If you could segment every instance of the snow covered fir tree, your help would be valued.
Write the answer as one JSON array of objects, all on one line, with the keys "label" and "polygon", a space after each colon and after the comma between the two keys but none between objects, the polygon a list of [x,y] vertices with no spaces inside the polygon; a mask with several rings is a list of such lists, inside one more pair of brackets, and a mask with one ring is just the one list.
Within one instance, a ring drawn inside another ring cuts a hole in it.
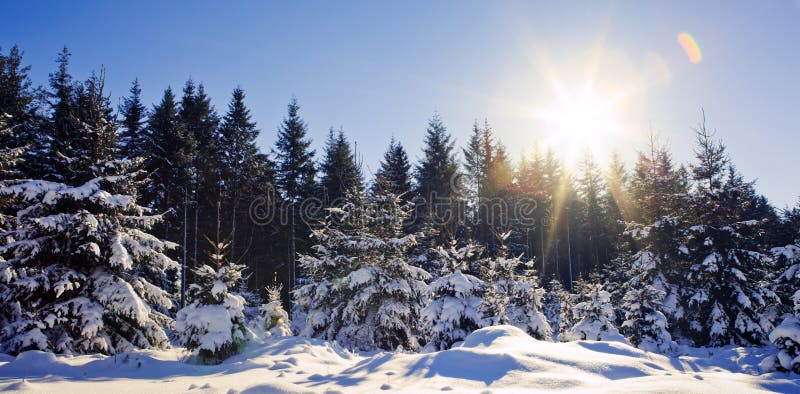
[{"label": "snow covered fir tree", "polygon": [[288,314],[283,308],[281,300],[282,285],[275,285],[267,288],[267,303],[262,305],[260,309],[261,317],[263,321],[263,328],[272,336],[286,336],[291,335],[290,323]]},{"label": "snow covered fir tree", "polygon": [[437,350],[443,350],[464,339],[471,332],[483,326],[482,305],[485,282],[475,276],[470,274],[479,262],[478,257],[482,252],[481,248],[471,243],[457,248],[454,242],[449,248],[440,247],[435,250],[437,260],[442,261],[441,276],[431,281],[430,286],[431,302],[422,310],[422,316],[427,324],[426,333],[428,337],[428,345]]},{"label": "snow covered fir tree", "polygon": [[561,341],[588,340],[600,341],[607,340],[618,340],[623,339],[614,323],[614,309],[610,302],[610,295],[600,284],[587,282],[579,284],[581,298],[572,308],[572,319],[575,323],[557,338]]},{"label": "snow covered fir tree", "polygon": [[191,351],[197,351],[197,360],[204,364],[217,364],[242,350],[248,335],[244,319],[244,311],[245,301],[243,297],[234,293],[234,289],[238,288],[244,266],[229,261],[227,257],[230,245],[226,242],[208,240],[212,244],[212,252],[208,255],[209,263],[194,269],[195,282],[190,286],[188,292],[190,303],[178,311],[173,333],[179,344]]},{"label": "snow covered fir tree", "polygon": [[59,60],[62,68],[51,78],[57,99],[53,117],[52,166],[61,171],[48,176],[56,181],[19,179],[6,181],[0,192],[16,214],[5,235],[7,241],[0,249],[5,261],[0,264],[3,303],[6,323],[0,336],[3,349],[11,354],[33,349],[65,353],[117,353],[139,348],[162,348],[170,344],[164,330],[171,320],[159,310],[172,308],[171,294],[146,279],[177,269],[178,264],[164,253],[177,246],[146,232],[163,219],[161,215],[137,204],[137,189],[143,174],[137,167],[139,160],[115,159],[113,142],[116,135],[115,126],[105,117],[109,111],[103,89],[103,76],[93,76],[84,84],[73,86],[64,84],[68,54],[64,52]]},{"label": "snow covered fir tree", "polygon": [[313,231],[312,236],[318,242],[313,246],[314,254],[301,256],[300,263],[312,282],[296,289],[296,296],[304,305],[307,315],[303,335],[338,341],[345,346],[355,349],[418,349],[423,328],[421,322],[421,311],[427,298],[429,274],[423,270],[409,264],[405,257],[407,250],[416,244],[417,234],[402,234],[404,220],[411,214],[411,204],[404,204],[393,194],[369,195],[365,200],[351,195],[344,207],[329,209],[330,215],[323,227]]}]

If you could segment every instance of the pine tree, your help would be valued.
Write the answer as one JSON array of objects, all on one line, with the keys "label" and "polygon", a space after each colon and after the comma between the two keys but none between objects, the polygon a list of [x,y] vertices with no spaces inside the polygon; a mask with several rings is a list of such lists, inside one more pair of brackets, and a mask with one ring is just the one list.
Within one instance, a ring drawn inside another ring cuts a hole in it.
[{"label": "pine tree", "polygon": [[[192,165],[192,159],[195,153],[196,144],[194,139],[179,120],[177,104],[172,89],[166,88],[160,103],[154,106],[148,121],[148,132],[152,137],[152,146],[145,167],[150,175],[150,179],[143,194],[143,201],[145,205],[162,212],[172,209],[181,212],[188,208],[191,181],[195,175]],[[177,231],[185,228],[186,224],[183,215],[173,215],[164,224],[164,237],[171,240],[181,240],[184,247],[188,247]]]},{"label": "pine tree", "polygon": [[[168,293],[149,282],[146,273],[160,273],[177,268],[177,263],[164,255],[165,250],[177,246],[146,233],[148,229],[162,219],[161,215],[147,214],[148,210],[136,204],[136,183],[142,172],[135,171],[135,162],[114,160],[109,157],[92,165],[97,177],[82,184],[73,185],[39,180],[24,181],[1,188],[0,194],[12,198],[19,208],[16,223],[8,235],[15,240],[0,248],[0,254],[6,258],[0,269],[5,288],[2,304],[11,306],[13,317],[0,333],[0,342],[5,351],[15,354],[25,350],[34,349],[64,353],[99,353],[112,354],[138,348],[162,348],[169,345],[163,327],[170,319],[157,311],[171,308],[172,301]],[[76,179],[72,174],[65,174],[64,179]]]},{"label": "pine tree", "polygon": [[691,168],[696,187],[691,200],[692,214],[697,223],[689,228],[687,246],[692,265],[687,276],[688,285],[687,330],[698,345],[720,346],[733,343],[742,345],[761,344],[767,337],[757,312],[775,297],[760,284],[769,265],[769,258],[758,251],[757,234],[760,222],[756,220],[744,220],[741,209],[747,206],[747,192],[744,184],[728,164],[724,146],[713,138],[714,133],[708,131],[703,121],[696,130],[697,144],[697,162]]},{"label": "pine tree", "polygon": [[309,229],[305,224],[317,219],[308,217],[298,218],[302,203],[315,196],[316,190],[316,169],[314,163],[314,150],[310,148],[311,140],[306,136],[307,132],[306,124],[299,115],[299,105],[294,97],[288,106],[288,114],[284,119],[278,131],[278,138],[276,142],[276,170],[277,185],[285,201],[291,204],[288,212],[289,220],[288,254],[290,259],[289,270],[289,288],[293,289],[297,282],[296,261],[295,257],[299,251],[306,251],[305,235],[309,233]]},{"label": "pine tree", "polygon": [[[507,251],[501,243],[499,257],[488,258],[481,264],[484,270],[483,274],[486,286],[481,307],[481,311],[484,317],[484,326],[508,324],[518,327],[537,339],[549,339],[552,334],[552,329],[543,313],[543,303],[544,289],[537,287],[538,279],[533,270],[531,261],[523,261],[518,257],[504,257]],[[498,239],[502,242],[506,240],[509,233],[499,235]]]},{"label": "pine tree", "polygon": [[566,331],[567,328],[571,327],[571,319],[568,318],[571,313],[570,294],[565,290],[559,280],[554,278],[549,281],[543,300],[542,311],[555,332],[556,336]]},{"label": "pine tree", "polygon": [[[21,160],[26,148],[25,146],[16,146],[11,143],[4,143],[0,148],[0,183],[6,183],[18,178],[19,173],[16,168],[17,165]],[[7,139],[11,140],[10,136],[14,133],[14,129],[8,125],[11,115],[0,113],[0,139]],[[0,201],[0,209],[4,208],[5,204]],[[1,224],[6,222],[0,219],[0,228],[3,228]]]},{"label": "pine tree", "polygon": [[600,341],[617,340],[624,340],[613,323],[614,315],[614,309],[610,302],[610,294],[603,289],[603,285],[595,283],[588,283],[579,287],[581,301],[573,306],[572,311],[572,316],[576,323],[564,333],[558,336],[560,341],[588,340]]},{"label": "pine tree", "polygon": [[215,224],[210,213],[214,212],[217,202],[216,198],[221,188],[221,167],[219,151],[219,139],[218,128],[220,120],[202,84],[196,85],[190,78],[184,86],[178,113],[180,122],[194,142],[195,146],[191,159],[193,174],[189,189],[192,193],[191,199],[194,217],[185,222],[192,227],[191,232],[191,240],[186,243],[191,245],[192,260],[195,265],[199,264],[199,256],[209,253],[210,249],[200,241],[200,237],[215,231]]},{"label": "pine tree", "polygon": [[773,248],[772,252],[778,261],[778,266],[784,269],[776,281],[776,289],[784,304],[790,306],[782,310],[789,312],[783,316],[782,323],[770,331],[768,339],[779,349],[778,355],[765,358],[759,366],[765,373],[776,369],[800,373],[800,263],[800,240],[784,247]]},{"label": "pine tree", "polygon": [[[256,197],[248,193],[248,183],[259,174],[259,166],[267,165],[271,174],[272,164],[259,151],[256,142],[259,132],[251,118],[249,109],[244,104],[245,92],[240,88],[236,88],[233,92],[231,100],[219,131],[219,155],[221,163],[221,176],[225,197],[230,229],[231,259],[236,260],[247,250],[246,243],[240,242],[248,232],[241,230],[248,230],[249,224],[245,215],[249,200]],[[267,182],[274,183],[274,179],[266,179]],[[270,178],[270,174],[265,174]]]},{"label": "pine tree", "polygon": [[261,315],[261,319],[264,323],[264,328],[269,335],[278,337],[291,335],[290,325],[288,313],[283,308],[281,294],[283,286],[279,285],[267,286],[267,304],[263,304],[260,309]]},{"label": "pine tree", "polygon": [[467,176],[466,181],[468,187],[470,203],[473,205],[473,209],[477,208],[479,200],[484,194],[484,190],[486,186],[490,163],[493,147],[490,140],[491,136],[489,128],[480,128],[476,119],[473,125],[472,132],[466,148],[463,149],[464,162],[465,172]]},{"label": "pine tree", "polygon": [[208,240],[212,247],[212,251],[209,255],[209,263],[194,269],[195,282],[189,287],[189,296],[192,302],[177,312],[174,335],[178,342],[192,352],[197,350],[197,360],[204,364],[218,364],[241,351],[247,341],[247,332],[244,322],[244,298],[233,293],[242,277],[243,266],[230,262],[227,258],[227,242],[215,242]]},{"label": "pine tree", "polygon": [[407,202],[412,199],[411,168],[406,152],[401,143],[397,141],[392,137],[389,147],[385,153],[378,170],[375,175],[375,179],[372,188],[373,194],[384,194],[391,193],[400,196],[402,202]]},{"label": "pine tree", "polygon": [[587,150],[579,164],[580,175],[577,180],[577,190],[582,206],[580,211],[582,224],[581,232],[584,238],[584,250],[588,271],[604,272],[609,260],[609,250],[611,246],[608,230],[607,208],[602,204],[607,192],[603,181],[601,172],[594,160],[591,151]]},{"label": "pine tree", "polygon": [[312,281],[294,292],[295,299],[306,300],[307,310],[306,323],[301,335],[338,341],[347,347],[357,349],[379,349],[393,350],[399,347],[413,351],[423,345],[419,340],[422,330],[421,312],[428,297],[428,287],[425,282],[431,276],[422,269],[411,266],[406,259],[408,249],[416,244],[417,234],[402,234],[403,223],[410,213],[411,205],[400,205],[397,196],[392,195],[368,196],[367,202],[362,204],[356,195],[349,198],[352,203],[331,211],[332,215],[324,227],[313,231],[312,235],[316,242],[313,255],[301,255],[300,262]]},{"label": "pine tree", "polygon": [[638,256],[629,274],[630,278],[625,287],[626,291],[622,301],[622,308],[625,314],[625,319],[621,326],[623,332],[632,344],[646,351],[667,352],[673,349],[675,345],[668,330],[669,322],[663,311],[672,309],[664,305],[664,300],[667,294],[663,289],[665,281],[662,274],[657,271],[657,261],[653,254],[645,252]]},{"label": "pine tree", "polygon": [[426,323],[429,345],[435,350],[444,350],[449,348],[455,343],[463,340],[468,334],[482,326],[483,318],[481,314],[481,297],[485,284],[482,280],[468,273],[472,262],[481,253],[481,249],[471,242],[458,249],[454,243],[447,249],[439,246],[436,250],[437,259],[442,263],[441,275],[431,282],[430,286],[431,296],[431,301],[423,310],[422,315]]},{"label": "pine tree", "polygon": [[314,151],[310,148],[311,140],[306,137],[307,129],[305,122],[299,117],[299,106],[296,99],[292,99],[288,107],[288,114],[278,131],[278,139],[276,144],[278,171],[277,169],[278,185],[285,197],[289,202],[299,203],[304,199],[314,196],[316,170],[314,164]]},{"label": "pine tree", "polygon": [[23,52],[15,45],[9,50],[7,55],[3,54],[0,48],[0,116],[5,116],[4,120],[9,131],[0,137],[0,145],[7,148],[16,147],[27,147],[19,160],[7,169],[15,171],[17,176],[24,178],[38,178],[50,172],[46,158],[49,136],[44,126],[45,119],[38,111],[46,109],[39,103],[44,101],[44,92],[40,89],[33,89],[29,74],[31,66],[23,66]]},{"label": "pine tree", "polygon": [[436,114],[429,121],[424,142],[423,157],[416,167],[414,175],[416,183],[415,194],[417,198],[415,221],[413,228],[418,229],[425,229],[428,240],[438,245],[455,236],[459,217],[461,193],[456,184],[458,171],[458,166],[455,156],[453,143],[440,117]]},{"label": "pine tree", "polygon": [[330,128],[323,161],[320,166],[321,174],[320,184],[322,191],[322,200],[326,206],[340,206],[346,203],[345,197],[350,193],[360,194],[363,190],[363,181],[360,167],[342,130],[335,132]]},{"label": "pine tree", "polygon": [[146,125],[147,109],[141,101],[141,89],[137,78],[132,83],[130,90],[130,96],[124,98],[120,111],[123,118],[121,123],[123,130],[119,139],[121,157],[126,158],[134,158],[141,157],[145,158],[150,154],[148,148],[152,146],[150,139],[147,133]]},{"label": "pine tree", "polygon": [[489,255],[494,256],[498,251],[498,241],[493,235],[507,231],[504,225],[507,224],[508,215],[507,202],[513,175],[510,162],[503,145],[497,141],[487,119],[482,128],[478,128],[477,121],[473,126],[473,131],[467,148],[463,150],[470,201],[477,241],[486,244]]}]

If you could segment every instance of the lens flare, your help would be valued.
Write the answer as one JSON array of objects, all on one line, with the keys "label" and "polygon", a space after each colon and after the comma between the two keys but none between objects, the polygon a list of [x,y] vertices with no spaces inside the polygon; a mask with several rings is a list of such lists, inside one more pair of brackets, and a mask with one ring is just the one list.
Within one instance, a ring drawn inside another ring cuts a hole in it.
[{"label": "lens flare", "polygon": [[685,32],[678,35],[677,40],[680,45],[683,49],[689,59],[691,63],[696,64],[700,63],[702,59],[702,53],[700,48],[695,39],[688,33]]}]

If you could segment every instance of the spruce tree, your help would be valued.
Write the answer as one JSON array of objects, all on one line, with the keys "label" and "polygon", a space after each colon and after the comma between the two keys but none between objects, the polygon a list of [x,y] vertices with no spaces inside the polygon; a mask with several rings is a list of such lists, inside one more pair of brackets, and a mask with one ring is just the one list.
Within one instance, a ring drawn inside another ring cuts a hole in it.
[{"label": "spruce tree", "polygon": [[[264,156],[260,154],[256,142],[259,132],[251,118],[249,110],[244,103],[245,93],[241,88],[236,88],[233,92],[231,100],[219,130],[219,153],[221,164],[221,177],[225,197],[226,217],[230,218],[229,226],[231,259],[235,260],[240,258],[247,249],[247,243],[243,242],[248,234],[250,225],[247,219],[248,204],[256,196],[249,193],[249,184],[259,173],[259,167],[265,165],[272,167],[272,163],[268,162]],[[274,179],[265,179],[269,183],[274,183]],[[271,178],[270,174],[264,174]]]},{"label": "spruce tree", "polygon": [[567,318],[571,312],[570,295],[563,287],[559,280],[553,278],[548,282],[543,301],[542,311],[554,332],[554,335],[557,336],[564,332],[567,328],[571,327],[571,321]]},{"label": "spruce tree", "polygon": [[572,307],[572,318],[577,322],[558,337],[560,341],[590,340],[598,341],[615,340],[624,340],[613,323],[614,317],[614,309],[610,302],[610,294],[604,290],[603,285],[596,283],[588,283],[578,287],[581,300]]},{"label": "spruce tree", "polygon": [[[11,143],[7,142],[0,146],[0,187],[12,184],[18,179],[20,174],[16,167],[25,151],[27,147],[23,146],[16,146]],[[10,229],[15,214],[9,205],[9,199],[0,197],[0,231],[3,232]],[[4,114],[0,114],[0,138],[7,141],[12,140],[13,128],[8,125],[10,119],[10,115]]]},{"label": "spruce tree", "polygon": [[417,234],[403,234],[403,223],[410,213],[411,204],[401,205],[396,195],[370,195],[365,204],[356,195],[349,198],[352,203],[329,211],[333,214],[322,227],[313,231],[312,236],[317,243],[313,246],[314,254],[300,256],[300,263],[311,281],[294,292],[295,299],[303,300],[307,308],[306,323],[301,335],[337,341],[350,348],[363,350],[378,348],[388,350],[402,349],[415,350],[425,343],[419,340],[423,330],[421,314],[428,298],[428,287],[425,282],[431,277],[426,271],[408,264],[407,251],[416,244]]},{"label": "spruce tree", "polygon": [[436,252],[437,260],[441,261],[441,275],[430,283],[431,300],[421,313],[425,321],[429,347],[435,350],[444,350],[449,348],[455,343],[464,339],[468,334],[482,326],[483,318],[481,311],[482,294],[485,286],[483,281],[469,273],[473,262],[481,252],[481,248],[471,242],[458,249],[454,242],[449,248],[437,247]]},{"label": "spruce tree", "polygon": [[427,239],[435,244],[439,244],[455,236],[459,220],[459,213],[462,193],[457,184],[458,164],[455,156],[453,143],[451,137],[438,114],[435,114],[429,121],[424,141],[423,156],[420,162],[416,165],[414,175],[416,183],[415,192],[417,199],[414,229],[426,229]]},{"label": "spruce tree", "polygon": [[[621,325],[622,332],[626,335],[632,344],[646,351],[667,352],[673,349],[675,345],[669,332],[669,321],[663,311],[673,312],[673,308],[664,304],[667,293],[662,289],[666,287],[664,276],[657,270],[659,261],[655,255],[649,252],[645,252],[640,254],[634,262],[631,271],[627,274],[631,277],[626,284],[621,308],[624,312],[624,321]],[[675,293],[673,288],[669,288],[671,292]]]},{"label": "spruce tree", "polygon": [[0,116],[4,116],[4,122],[9,131],[0,137],[0,145],[7,148],[16,147],[26,147],[21,159],[8,168],[16,170],[16,175],[22,178],[38,178],[52,171],[47,167],[50,162],[47,158],[48,141],[50,137],[44,124],[46,120],[40,112],[46,109],[42,104],[45,93],[40,89],[33,89],[29,74],[31,66],[23,66],[23,52],[15,45],[9,49],[7,56],[0,50]]},{"label": "spruce tree", "polygon": [[191,245],[192,260],[195,265],[199,264],[199,257],[210,252],[209,246],[202,242],[202,237],[215,231],[215,223],[212,218],[221,186],[221,169],[219,153],[219,140],[218,127],[220,120],[202,84],[196,85],[190,78],[184,86],[178,116],[182,125],[194,141],[195,146],[191,160],[193,171],[192,181],[190,185],[193,215],[190,214],[191,238],[187,243]]},{"label": "spruce tree", "polygon": [[403,202],[407,202],[412,199],[411,168],[406,152],[401,143],[392,137],[389,147],[385,153],[378,170],[375,175],[375,179],[371,189],[374,194],[384,194],[391,193],[399,196]]},{"label": "spruce tree", "polygon": [[262,305],[260,309],[261,320],[264,322],[264,328],[268,335],[278,337],[291,335],[290,324],[288,313],[283,309],[281,293],[283,286],[279,284],[266,287],[267,297],[267,303]]},{"label": "spruce tree", "polygon": [[204,264],[194,270],[195,282],[189,287],[189,296],[192,302],[177,312],[174,334],[177,341],[191,351],[197,351],[197,361],[204,364],[218,364],[242,350],[247,340],[247,330],[244,323],[244,313],[245,299],[232,291],[238,287],[244,266],[230,262],[227,258],[228,243],[223,241],[213,242],[209,240],[212,251],[209,255],[209,264]]},{"label": "spruce tree", "polygon": [[508,215],[507,204],[513,175],[510,162],[503,145],[497,141],[487,119],[481,129],[476,122],[473,126],[473,131],[466,149],[464,151],[466,176],[475,231],[476,240],[487,245],[487,252],[493,257],[498,251],[498,241],[494,235],[508,230],[503,226],[507,223]]},{"label": "spruce tree", "polygon": [[761,324],[758,311],[775,297],[760,284],[769,265],[769,258],[758,250],[757,234],[760,224],[759,220],[744,220],[741,209],[747,206],[748,199],[745,185],[729,165],[724,146],[714,138],[714,133],[707,130],[703,121],[696,129],[697,146],[696,153],[696,162],[691,168],[696,185],[691,202],[692,217],[696,221],[689,229],[687,247],[692,263],[687,276],[687,330],[698,345],[722,346],[728,344],[750,345],[765,342],[767,334]]},{"label": "spruce tree", "polygon": [[340,206],[346,203],[345,199],[348,193],[360,194],[363,190],[363,181],[360,167],[342,130],[335,132],[330,128],[328,139],[326,143],[323,161],[320,166],[321,176],[320,184],[323,203],[327,206]]},{"label": "spruce tree", "polygon": [[148,148],[152,147],[150,139],[147,133],[146,125],[147,109],[141,101],[141,89],[137,78],[132,83],[130,90],[130,96],[123,98],[123,102],[120,109],[120,113],[122,117],[121,125],[123,129],[119,138],[120,154],[122,158],[134,158],[141,157],[146,158],[150,152]]},{"label": "spruce tree", "polygon": [[583,236],[583,253],[585,261],[584,271],[604,272],[609,260],[609,251],[611,244],[608,227],[607,207],[602,204],[607,193],[601,172],[594,160],[591,151],[587,150],[579,164],[580,175],[577,180],[577,187],[578,195],[582,204],[580,211],[582,225],[581,232]]},{"label": "spruce tree", "polygon": [[[195,174],[192,164],[196,145],[195,140],[180,121],[175,97],[171,89],[167,88],[164,93],[160,103],[154,106],[148,121],[148,132],[152,137],[152,145],[145,167],[151,176],[143,196],[144,204],[161,212],[173,209],[181,213],[188,208],[191,190],[191,182]],[[178,231],[186,226],[184,214],[170,216],[164,224],[163,231],[165,238],[176,241],[180,240],[184,247],[188,246]]]},{"label": "spruce tree", "polygon": [[299,115],[299,106],[296,99],[292,99],[288,107],[288,114],[278,131],[278,138],[276,142],[278,185],[287,200],[294,203],[300,203],[304,198],[314,197],[316,169],[314,163],[314,150],[310,149],[311,141],[307,136],[307,126]]},{"label": "spruce tree", "polygon": [[779,266],[783,269],[775,284],[778,292],[787,308],[783,310],[789,312],[783,316],[782,322],[770,332],[768,338],[779,350],[778,355],[765,358],[760,365],[761,369],[766,372],[776,369],[800,373],[800,239],[793,244],[782,247],[775,248],[771,251],[778,261]]},{"label": "spruce tree", "polygon": [[310,148],[311,141],[307,136],[307,126],[299,115],[300,107],[294,97],[288,105],[288,113],[278,130],[278,138],[276,142],[276,175],[277,185],[284,200],[290,203],[288,215],[289,219],[288,249],[289,261],[289,288],[293,290],[297,280],[297,269],[296,256],[298,252],[305,252],[307,248],[305,240],[310,230],[306,224],[318,218],[300,217],[299,213],[303,203],[314,197],[316,192],[316,168],[314,162],[314,150]]},{"label": "spruce tree", "polygon": [[[163,329],[170,319],[158,311],[172,307],[171,296],[146,278],[177,268],[177,263],[163,253],[177,245],[164,241],[146,232],[163,218],[136,204],[137,185],[143,174],[136,169],[137,161],[113,159],[113,152],[94,146],[81,146],[88,152],[99,152],[104,155],[78,173],[68,172],[58,175],[71,183],[31,180],[13,183],[0,189],[0,194],[12,199],[18,213],[13,228],[6,234],[14,240],[0,248],[4,287],[2,304],[10,307],[12,317],[0,334],[0,342],[5,351],[14,354],[31,349],[65,353],[117,353],[139,348],[162,348],[169,345]],[[94,124],[82,123],[79,131],[90,137],[85,139],[90,144],[104,144],[97,136],[114,131],[113,126],[102,118],[100,104],[91,111],[100,117]],[[83,181],[88,170],[95,177]],[[75,146],[66,140],[61,146]],[[60,135],[76,135],[77,130]],[[70,172],[70,165],[60,167]]]},{"label": "spruce tree", "polygon": [[[549,339],[552,334],[552,329],[543,313],[543,303],[544,289],[537,286],[539,281],[532,267],[532,261],[524,261],[517,257],[506,257],[507,251],[502,243],[498,257],[488,258],[482,262],[483,276],[486,286],[481,306],[485,326],[508,324],[518,327],[537,339]],[[510,234],[506,233],[497,236],[501,242],[505,241]]]}]

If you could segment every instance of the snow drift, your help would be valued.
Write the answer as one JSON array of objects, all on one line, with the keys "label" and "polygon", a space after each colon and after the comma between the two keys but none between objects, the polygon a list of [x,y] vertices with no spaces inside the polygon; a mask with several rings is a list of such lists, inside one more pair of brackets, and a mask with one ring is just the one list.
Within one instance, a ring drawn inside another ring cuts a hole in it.
[{"label": "snow drift", "polygon": [[584,341],[558,343],[535,340],[519,329],[511,326],[495,326],[474,331],[454,349],[429,353],[352,353],[334,343],[299,337],[280,337],[252,343],[243,353],[215,366],[190,365],[182,361],[186,353],[181,349],[166,351],[143,351],[113,356],[58,356],[36,351],[25,352],[16,357],[0,356],[0,390],[88,392],[144,392],[267,393],[404,392],[435,392],[451,390],[459,392],[504,392],[562,390],[599,392],[686,391],[700,392],[761,391],[798,392],[800,387],[797,375],[782,373],[759,375],[757,364],[769,350],[765,348],[692,349],[687,356],[669,357],[645,352],[623,343]]}]

